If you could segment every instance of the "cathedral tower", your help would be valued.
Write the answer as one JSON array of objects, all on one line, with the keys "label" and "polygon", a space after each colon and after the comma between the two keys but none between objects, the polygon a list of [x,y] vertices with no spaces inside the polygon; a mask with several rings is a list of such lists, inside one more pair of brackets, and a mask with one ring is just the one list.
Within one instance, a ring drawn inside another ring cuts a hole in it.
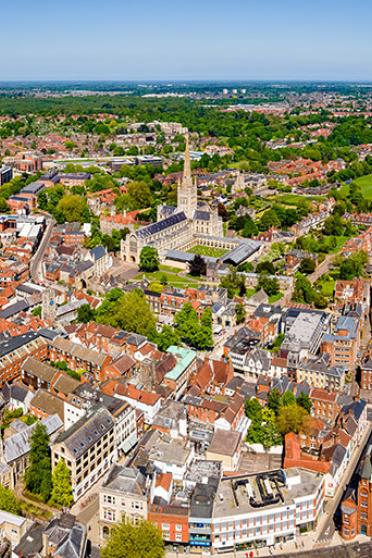
[{"label": "cathedral tower", "polygon": [[197,209],[197,190],[196,181],[193,181],[191,171],[190,151],[188,134],[186,134],[186,144],[184,160],[184,169],[182,178],[178,185],[177,194],[177,209],[180,211],[184,211],[188,219],[193,219],[195,210]]}]

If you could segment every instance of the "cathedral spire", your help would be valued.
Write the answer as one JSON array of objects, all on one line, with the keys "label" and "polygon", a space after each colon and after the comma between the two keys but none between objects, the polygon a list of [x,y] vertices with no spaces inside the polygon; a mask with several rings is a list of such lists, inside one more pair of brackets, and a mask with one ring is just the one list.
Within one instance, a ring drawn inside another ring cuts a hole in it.
[{"label": "cathedral spire", "polygon": [[182,178],[179,182],[177,193],[177,209],[184,212],[188,219],[193,219],[195,211],[197,208],[197,188],[196,181],[192,179],[190,152],[189,139],[188,132],[185,136],[184,168]]},{"label": "cathedral spire", "polygon": [[191,182],[192,178],[191,169],[190,148],[189,141],[189,136],[188,131],[185,136],[185,146],[184,163],[183,176],[183,180],[184,182],[189,181]]}]

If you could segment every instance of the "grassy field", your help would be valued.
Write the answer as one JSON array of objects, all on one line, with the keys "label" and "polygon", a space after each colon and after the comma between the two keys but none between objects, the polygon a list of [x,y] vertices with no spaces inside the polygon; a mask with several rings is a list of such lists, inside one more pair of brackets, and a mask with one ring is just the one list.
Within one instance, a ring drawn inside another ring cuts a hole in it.
[{"label": "grassy field", "polygon": [[172,273],[160,270],[160,271],[144,273],[139,273],[135,278],[135,280],[139,280],[146,279],[155,286],[155,290],[158,291],[160,285],[165,278],[166,280],[166,285],[183,288],[188,287],[193,287],[198,286],[199,282],[197,278],[183,277],[175,273]]},{"label": "grassy field", "polygon": [[[372,174],[370,175],[363,176],[359,178],[358,178],[353,181],[354,182],[360,187],[363,195],[367,200],[372,200]],[[349,184],[345,184],[340,188],[340,192],[343,194],[347,194],[349,191]]]},{"label": "grassy field", "polygon": [[338,253],[347,240],[351,237],[347,236],[337,236],[337,244],[335,248],[330,252],[333,253]]},{"label": "grassy field", "polygon": [[322,277],[317,281],[316,285],[320,287],[322,295],[330,299],[333,295],[335,283],[335,281],[331,276],[327,275],[327,276]]},{"label": "grassy field", "polygon": [[305,200],[312,201],[320,201],[326,198],[323,196],[304,196],[296,194],[288,193],[283,194],[279,194],[271,198],[277,202],[287,205],[291,205],[296,206],[301,202]]},{"label": "grassy field", "polygon": [[199,245],[198,245],[188,250],[188,253],[196,254],[198,255],[210,257],[218,258],[224,255],[229,251],[223,248],[218,248]]},{"label": "grassy field", "polygon": [[283,297],[283,293],[280,292],[276,294],[269,297],[269,303],[272,304],[273,304],[278,301]]}]

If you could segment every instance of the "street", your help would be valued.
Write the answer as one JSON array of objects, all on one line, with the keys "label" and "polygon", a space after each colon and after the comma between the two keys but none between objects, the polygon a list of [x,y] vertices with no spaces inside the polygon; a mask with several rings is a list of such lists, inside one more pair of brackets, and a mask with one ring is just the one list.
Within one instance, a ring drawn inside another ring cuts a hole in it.
[{"label": "street", "polygon": [[334,516],[341,502],[345,489],[348,485],[352,477],[367,446],[371,435],[371,424],[369,423],[361,441],[357,447],[343,476],[339,486],[333,498],[326,503],[323,517],[320,519],[318,527],[318,533],[317,540],[320,541],[325,538],[330,539],[335,530],[334,520]]},{"label": "street", "polygon": [[30,273],[32,280],[38,283],[40,278],[39,267],[45,251],[48,245],[52,232],[53,228],[56,223],[55,219],[48,219],[46,228],[39,246],[37,250],[33,256],[31,260],[30,267]]}]

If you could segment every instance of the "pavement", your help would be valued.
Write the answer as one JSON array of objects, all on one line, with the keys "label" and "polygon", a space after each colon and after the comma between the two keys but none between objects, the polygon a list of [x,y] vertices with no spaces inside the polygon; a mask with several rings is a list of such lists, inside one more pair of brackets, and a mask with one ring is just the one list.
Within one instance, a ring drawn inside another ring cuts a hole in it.
[{"label": "pavement", "polygon": [[315,283],[321,276],[322,275],[328,272],[331,266],[332,261],[335,255],[336,254],[328,254],[323,261],[316,269],[312,274],[308,275],[308,279],[309,279],[311,283]]},{"label": "pavement", "polygon": [[33,256],[30,263],[30,274],[32,279],[37,283],[39,280],[39,267],[44,254],[49,242],[52,232],[53,228],[56,223],[54,219],[51,218],[47,220],[47,225],[45,230],[41,241],[37,250]]},{"label": "pavement", "polygon": [[325,509],[317,528],[317,534],[318,532],[317,540],[320,541],[327,538],[333,534],[335,529],[333,518],[340,503],[345,490],[353,474],[367,443],[371,433],[372,426],[369,422],[368,425],[359,444],[355,449],[352,457],[340,482],[334,497],[326,502]]}]

